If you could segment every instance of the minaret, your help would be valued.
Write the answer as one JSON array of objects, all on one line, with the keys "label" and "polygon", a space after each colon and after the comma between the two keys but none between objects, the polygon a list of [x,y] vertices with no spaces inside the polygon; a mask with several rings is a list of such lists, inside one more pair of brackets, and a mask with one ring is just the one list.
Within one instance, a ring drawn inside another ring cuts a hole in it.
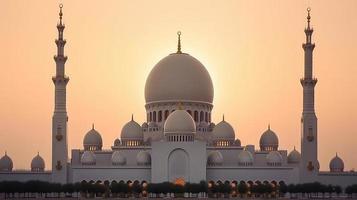
[{"label": "minaret", "polygon": [[302,46],[305,52],[304,59],[304,77],[300,81],[303,88],[303,109],[301,121],[301,151],[302,159],[300,169],[301,167],[301,181],[306,182],[314,181],[319,170],[319,165],[317,157],[317,118],[315,113],[314,102],[314,88],[318,80],[313,77],[313,52],[315,45],[312,41],[312,36],[313,30],[310,25],[310,13],[311,9],[308,8],[307,24],[307,28],[305,30],[306,38],[306,42]]},{"label": "minaret", "polygon": [[57,24],[58,34],[58,39],[54,40],[57,46],[57,55],[53,56],[56,63],[56,75],[52,77],[53,82],[55,86],[55,105],[54,112],[52,120],[52,181],[59,183],[67,183],[67,168],[68,156],[67,133],[67,124],[68,118],[66,108],[66,86],[69,80],[69,78],[65,76],[65,63],[67,59],[67,56],[64,56],[64,47],[67,41],[63,39],[63,33],[65,26],[62,21],[62,15],[63,17],[62,9],[63,5],[61,3],[59,6],[60,10],[59,15],[59,23]]}]

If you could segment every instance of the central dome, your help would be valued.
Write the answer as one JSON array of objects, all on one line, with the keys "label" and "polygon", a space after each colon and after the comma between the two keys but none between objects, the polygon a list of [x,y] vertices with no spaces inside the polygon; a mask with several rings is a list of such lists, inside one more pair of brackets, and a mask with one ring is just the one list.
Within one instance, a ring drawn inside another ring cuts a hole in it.
[{"label": "central dome", "polygon": [[151,71],[146,81],[145,90],[145,98],[147,103],[166,101],[183,101],[181,102],[190,101],[212,103],[213,101],[214,91],[211,78],[208,72],[201,62],[186,53],[173,53],[159,61]]}]

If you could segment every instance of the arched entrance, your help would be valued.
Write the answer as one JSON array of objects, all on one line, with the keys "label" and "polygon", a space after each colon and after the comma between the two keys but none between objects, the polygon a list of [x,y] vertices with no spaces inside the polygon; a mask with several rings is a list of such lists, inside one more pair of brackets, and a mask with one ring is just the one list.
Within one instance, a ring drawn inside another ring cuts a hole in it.
[{"label": "arched entrance", "polygon": [[189,182],[189,157],[186,151],[182,149],[174,149],[170,154],[168,160],[168,174],[169,180],[170,182],[184,184],[185,182]]}]

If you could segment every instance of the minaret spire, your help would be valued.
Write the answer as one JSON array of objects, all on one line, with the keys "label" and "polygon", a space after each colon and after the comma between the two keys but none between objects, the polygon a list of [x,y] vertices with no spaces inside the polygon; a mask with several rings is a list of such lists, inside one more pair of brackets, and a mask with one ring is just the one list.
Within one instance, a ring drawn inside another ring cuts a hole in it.
[{"label": "minaret spire", "polygon": [[52,119],[52,181],[59,183],[67,183],[67,169],[68,155],[67,132],[67,123],[68,119],[66,107],[66,88],[69,78],[65,74],[65,64],[67,60],[67,56],[64,55],[64,48],[66,41],[63,37],[65,26],[62,20],[63,14],[62,10],[63,6],[62,4],[59,4],[59,21],[57,24],[58,37],[55,41],[57,48],[57,53],[54,58],[56,65],[56,73],[52,78],[55,88],[55,99],[54,97],[55,104],[54,113]]},{"label": "minaret spire", "polygon": [[62,12],[63,4],[59,4],[60,12],[59,13],[60,23],[58,24],[62,25],[62,19],[63,13]]},{"label": "minaret spire", "polygon": [[304,89],[304,111],[314,111],[314,87],[317,83],[317,79],[313,78],[313,51],[315,47],[315,45],[312,41],[313,28],[311,28],[310,23],[311,18],[310,14],[311,8],[307,8],[308,15],[307,16],[307,28],[305,28],[306,41],[302,46],[304,50],[305,53],[304,58],[304,77],[305,78],[301,79],[301,83]]},{"label": "minaret spire", "polygon": [[177,32],[178,38],[178,42],[177,53],[181,54],[182,53],[181,48],[181,31],[179,31]]},{"label": "minaret spire", "polygon": [[312,38],[313,29],[310,24],[311,18],[310,13],[311,9],[309,6],[307,9],[308,14],[307,17],[307,28],[305,28],[306,40],[306,44],[311,44],[312,41],[311,36]]},{"label": "minaret spire", "polygon": [[[60,9],[59,16],[60,21],[57,25],[58,34],[58,38],[55,41],[55,42],[57,46],[57,55],[53,56],[56,63],[56,73],[54,77],[52,79],[56,87],[55,110],[55,112],[65,112],[66,110],[66,96],[65,92],[61,89],[63,91],[59,91],[61,87],[62,89],[63,87],[65,91],[66,84],[68,83],[69,79],[65,74],[65,65],[67,58],[68,57],[64,55],[64,47],[66,43],[66,39],[65,41],[63,37],[63,31],[64,33],[65,26],[62,21],[63,14],[62,10],[63,6],[61,3],[59,6]],[[62,94],[57,94],[57,92],[61,93]]]},{"label": "minaret spire", "polygon": [[313,28],[311,26],[311,17],[310,15],[311,9],[307,7],[307,26],[304,31],[306,36],[306,41],[302,45],[304,52],[304,77],[300,81],[303,88],[303,108],[301,120],[301,157],[302,155],[301,168],[302,172],[301,175],[304,182],[311,182],[314,180],[314,176],[317,175],[318,169],[317,146],[317,118],[315,113],[314,98],[314,90],[317,80],[313,75],[313,51],[316,45],[312,41]]},{"label": "minaret spire", "polygon": [[311,18],[310,13],[311,9],[309,6],[307,9],[308,13],[307,20],[308,24],[307,29],[310,29],[310,20]]}]

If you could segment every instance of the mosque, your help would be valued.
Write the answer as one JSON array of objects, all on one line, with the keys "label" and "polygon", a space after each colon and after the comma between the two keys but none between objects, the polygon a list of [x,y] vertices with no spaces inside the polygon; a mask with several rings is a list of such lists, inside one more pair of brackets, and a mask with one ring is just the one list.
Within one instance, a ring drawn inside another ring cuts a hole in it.
[{"label": "mosque", "polygon": [[306,40],[302,46],[305,53],[304,58],[304,77],[300,80],[303,90],[303,106],[301,120],[301,153],[294,149],[290,152],[279,148],[279,137],[269,126],[261,136],[258,147],[251,145],[242,146],[231,124],[223,118],[220,122],[214,123],[211,118],[213,107],[214,88],[209,73],[199,60],[181,50],[181,33],[178,31],[178,45],[177,52],[170,54],[158,62],[151,71],[146,81],[145,90],[145,97],[146,121],[141,125],[132,118],[122,127],[120,135],[113,143],[110,149],[104,149],[101,135],[93,126],[83,138],[83,149],[72,149],[69,158],[68,153],[68,139],[67,128],[68,117],[66,109],[66,87],[70,79],[65,74],[65,65],[67,58],[64,53],[64,48],[66,41],[63,34],[65,27],[62,21],[62,4],[60,7],[58,29],[58,37],[55,41],[57,48],[57,53],[54,57],[56,65],[56,74],[52,78],[55,88],[55,103],[52,121],[52,162],[50,171],[45,171],[45,162],[39,154],[32,159],[30,170],[13,170],[13,162],[9,155],[5,154],[0,160],[0,180],[15,180],[19,181],[38,180],[62,183],[86,182],[95,181],[107,182],[118,181],[147,183],[174,182],[199,182],[203,180],[210,182],[246,182],[267,181],[274,184],[285,183],[298,183],[318,181],[327,184],[336,184],[344,186],[357,182],[357,172],[344,170],[344,161],[337,155],[330,160],[330,171],[320,171],[317,148],[318,142],[317,119],[314,106],[314,88],[317,82],[313,75],[313,52],[315,45],[312,41],[313,29],[310,24],[310,9],[308,9],[307,24],[305,30]]}]

